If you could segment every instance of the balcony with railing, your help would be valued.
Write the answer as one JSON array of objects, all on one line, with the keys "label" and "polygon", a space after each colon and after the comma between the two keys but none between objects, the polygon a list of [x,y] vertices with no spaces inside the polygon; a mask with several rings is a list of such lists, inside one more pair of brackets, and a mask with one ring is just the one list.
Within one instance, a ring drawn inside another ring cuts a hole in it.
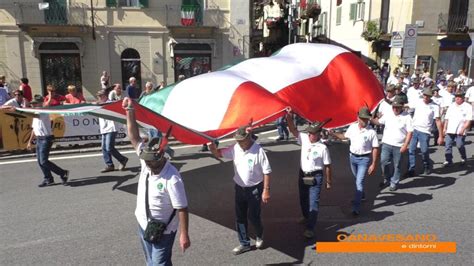
[{"label": "balcony with railing", "polygon": [[204,9],[204,8],[198,5],[166,5],[166,27],[212,27],[216,28],[225,27],[224,23],[225,21],[223,11],[216,7]]},{"label": "balcony with railing", "polygon": [[470,14],[462,15],[456,15],[445,13],[440,13],[438,17],[438,32],[441,33],[467,33],[472,26],[471,18],[472,19]]},{"label": "balcony with railing", "polygon": [[16,24],[20,26],[31,26],[33,25],[38,26],[45,25],[68,26],[88,26],[90,23],[90,17],[88,17],[88,6],[81,3],[75,3],[74,1],[70,1],[69,5],[61,5],[56,2],[44,3],[32,3],[16,2],[14,3],[15,9],[15,16]]}]

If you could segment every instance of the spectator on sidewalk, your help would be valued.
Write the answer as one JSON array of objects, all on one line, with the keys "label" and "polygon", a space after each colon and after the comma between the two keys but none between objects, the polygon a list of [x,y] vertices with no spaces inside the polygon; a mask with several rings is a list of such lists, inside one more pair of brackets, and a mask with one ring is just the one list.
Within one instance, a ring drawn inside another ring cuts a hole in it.
[{"label": "spectator on sidewalk", "polygon": [[29,80],[26,78],[22,78],[20,79],[21,83],[19,88],[23,93],[23,97],[29,101],[27,102],[31,102],[32,100],[32,90],[30,86],[29,85]]},{"label": "spectator on sidewalk", "polygon": [[108,100],[111,101],[115,101],[122,100],[124,97],[122,87],[120,84],[116,83],[117,84],[114,84],[112,89],[108,94]]},{"label": "spectator on sidewalk", "polygon": [[375,131],[369,124],[369,120],[373,117],[367,107],[361,107],[358,113],[358,121],[350,125],[346,132],[343,134],[330,131],[330,135],[341,140],[350,139],[350,153],[349,155],[351,170],[355,178],[356,189],[353,202],[352,200],[352,215],[357,216],[360,214],[361,200],[365,199],[364,186],[365,176],[366,174],[371,175],[374,173],[378,158],[379,142]]},{"label": "spectator on sidewalk", "polygon": [[[128,161],[128,158],[122,155],[115,147],[115,141],[117,133],[114,121],[108,120],[103,118],[99,118],[99,122],[100,132],[102,136],[102,149],[103,157],[106,167],[100,172],[103,173],[110,172],[115,170],[115,167],[112,158],[113,157],[119,161],[119,170],[121,171],[125,170],[126,165]],[[98,103],[103,103],[107,102],[107,94],[105,90],[100,90],[97,94],[98,99]]]},{"label": "spectator on sidewalk", "polygon": [[6,86],[0,81],[0,105],[2,105],[10,99],[9,90],[8,92],[8,87],[4,87]]},{"label": "spectator on sidewalk", "polygon": [[307,126],[304,132],[298,132],[293,120],[292,114],[286,115],[290,132],[297,138],[298,142],[301,146],[301,156],[298,182],[299,192],[299,200],[306,228],[303,234],[305,238],[309,239],[314,237],[314,229],[316,225],[319,211],[319,204],[324,176],[326,179],[326,189],[330,189],[332,181],[331,162],[329,150],[325,144],[321,142],[322,123],[315,122]]},{"label": "spectator on sidewalk", "polygon": [[288,140],[289,136],[289,130],[288,132],[287,122],[284,116],[280,117],[279,117],[276,122],[279,136],[276,140],[279,141],[284,140]]},{"label": "spectator on sidewalk", "polygon": [[103,89],[107,89],[109,87],[110,81],[110,77],[107,71],[103,71],[102,74],[101,79],[100,77],[101,88]]},{"label": "spectator on sidewalk", "polygon": [[47,90],[48,94],[44,99],[43,107],[49,107],[61,105],[66,101],[66,98],[56,92],[56,88],[52,85],[47,85]]},{"label": "spectator on sidewalk", "polygon": [[[123,99],[123,107],[126,111],[128,135],[132,145],[136,151],[140,158],[141,170],[138,183],[137,196],[137,203],[135,213],[139,226],[139,234],[147,265],[172,265],[172,253],[173,245],[178,228],[180,232],[179,237],[180,248],[184,252],[191,244],[188,232],[188,225],[189,221],[187,208],[188,204],[184,185],[178,170],[165,159],[163,150],[160,148],[162,139],[160,138],[151,139],[146,148],[140,137],[133,106],[135,103],[128,98]],[[161,222],[166,224],[162,237],[157,242],[150,242],[146,240],[145,235],[150,219],[162,221]]]},{"label": "spectator on sidewalk", "polygon": [[[51,127],[51,122],[49,114],[43,113],[38,114],[32,114],[33,117],[31,134],[26,148],[30,150],[34,140],[36,137],[36,155],[38,163],[44,176],[43,181],[37,186],[44,187],[54,184],[54,179],[51,171],[60,176],[63,185],[67,185],[69,175],[69,171],[65,170],[49,160],[49,156],[54,138]],[[31,105],[35,108],[41,107],[44,99],[39,95],[35,95],[34,99],[32,100]]]},{"label": "spectator on sidewalk", "polygon": [[29,107],[30,105],[29,101],[27,100],[23,97],[23,93],[21,90],[17,89],[18,90],[15,90],[13,94],[14,96],[15,97],[9,100],[1,106],[10,106],[14,107],[21,108]]},{"label": "spectator on sidewalk", "polygon": [[136,79],[135,77],[131,77],[130,79],[129,77],[129,84],[126,89],[126,95],[132,99],[137,100],[139,97],[141,93],[139,88],[137,88]]},{"label": "spectator on sidewalk", "polygon": [[248,233],[248,220],[252,223],[254,227],[256,236],[256,248],[259,249],[263,247],[263,225],[261,219],[261,203],[268,203],[270,199],[270,178],[271,168],[267,157],[263,148],[252,139],[251,127],[243,126],[238,129],[234,137],[237,143],[226,148],[218,149],[214,143],[210,144],[209,148],[215,157],[220,158],[224,158],[233,160],[234,166],[235,198],[236,225],[240,245],[232,250],[234,256],[251,250],[249,234]]},{"label": "spectator on sidewalk", "polygon": [[83,93],[79,93],[74,85],[70,85],[67,87],[68,93],[65,97],[66,99],[64,103],[65,104],[75,104],[86,103],[86,101],[82,94]]}]

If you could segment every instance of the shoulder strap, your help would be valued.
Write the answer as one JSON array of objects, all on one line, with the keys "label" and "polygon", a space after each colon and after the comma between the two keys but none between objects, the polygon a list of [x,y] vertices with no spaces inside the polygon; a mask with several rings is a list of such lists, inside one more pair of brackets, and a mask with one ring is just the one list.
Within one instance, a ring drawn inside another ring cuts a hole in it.
[{"label": "shoulder strap", "polygon": [[[145,204],[147,220],[149,220],[151,217],[151,213],[149,207],[148,190],[149,176],[150,174],[148,173],[146,177],[146,181],[145,196]],[[174,217],[176,213],[176,209],[173,209],[173,211],[167,223],[166,224],[167,226],[171,222]]]}]

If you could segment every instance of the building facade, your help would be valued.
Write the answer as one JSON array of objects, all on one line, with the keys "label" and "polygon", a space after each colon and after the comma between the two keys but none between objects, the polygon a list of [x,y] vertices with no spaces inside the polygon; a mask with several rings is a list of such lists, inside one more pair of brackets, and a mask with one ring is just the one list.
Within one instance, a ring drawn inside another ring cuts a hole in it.
[{"label": "building facade", "polygon": [[321,6],[321,15],[313,30],[313,36],[318,40],[337,44],[350,49],[357,53],[369,64],[380,64],[388,60],[392,67],[404,65],[402,48],[390,48],[390,41],[394,32],[404,32],[407,24],[417,25],[416,52],[416,58],[415,65],[405,65],[411,68],[428,68],[432,74],[440,68],[454,72],[460,69],[470,69],[471,62],[466,53],[471,43],[469,33],[474,31],[472,23],[473,13],[473,2],[468,0],[454,0],[446,1],[428,0],[424,1],[410,0],[406,1],[390,0],[328,0],[319,2]]},{"label": "building facade", "polygon": [[103,71],[109,71],[112,83],[120,83],[124,86],[128,85],[129,76],[137,78],[138,83],[142,88],[147,81],[173,83],[182,75],[189,77],[221,68],[226,65],[249,57],[249,50],[251,22],[250,15],[250,1],[212,0],[9,0],[0,2],[0,52],[0,74],[4,74],[12,87],[18,86],[20,78],[27,77],[35,94],[44,94],[47,84],[54,84],[63,94],[68,84],[72,84],[82,89],[85,96],[90,99],[100,87],[100,77]]}]

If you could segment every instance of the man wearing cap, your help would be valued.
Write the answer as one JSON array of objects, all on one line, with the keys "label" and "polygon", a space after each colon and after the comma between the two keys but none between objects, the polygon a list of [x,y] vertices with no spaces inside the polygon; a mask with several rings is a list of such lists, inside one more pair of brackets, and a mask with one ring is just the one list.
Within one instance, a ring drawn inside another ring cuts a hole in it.
[{"label": "man wearing cap", "polygon": [[[412,135],[413,130],[411,118],[408,113],[403,111],[403,101],[400,97],[396,96],[393,101],[391,106],[392,108],[392,112],[388,112],[381,117],[382,118],[371,120],[376,124],[381,124],[385,125],[382,139],[381,162],[381,166],[384,179],[380,186],[382,188],[390,185],[390,191],[396,191],[400,179],[401,171],[401,155],[407,151]],[[390,166],[393,162],[393,172],[391,171]]]},{"label": "man wearing cap", "polygon": [[[125,168],[128,161],[128,158],[122,155],[115,147],[115,141],[117,133],[116,127],[114,121],[105,119],[103,118],[99,118],[99,124],[100,132],[102,136],[102,140],[101,142],[103,157],[106,167],[100,172],[103,173],[110,172],[115,170],[115,167],[112,158],[113,157],[119,161],[119,170],[123,171]],[[98,102],[99,104],[109,102],[106,90],[102,89],[97,92]]]},{"label": "man wearing cap", "polygon": [[[443,121],[444,119],[442,115],[442,110],[443,98],[439,93],[440,89],[436,86],[432,86],[432,93],[433,91],[432,101],[439,106],[440,110],[440,115],[441,125],[443,125]],[[437,146],[438,145],[437,141],[439,137],[439,133],[435,120],[433,124],[432,123],[431,133],[432,131],[434,141],[433,146]]]},{"label": "man wearing cap", "polygon": [[[33,114],[32,129],[30,137],[27,145],[27,149],[30,149],[34,139],[36,138],[36,154],[38,163],[43,173],[44,177],[43,181],[37,186],[44,187],[54,184],[54,180],[51,171],[60,176],[63,185],[67,185],[68,175],[69,177],[69,171],[61,168],[49,160],[49,155],[54,138],[51,127],[51,122],[49,114],[43,113],[39,114]],[[43,104],[44,98],[40,95],[35,95],[30,104],[35,108],[41,107]]]},{"label": "man wearing cap", "polygon": [[345,134],[330,131],[331,135],[341,140],[348,139],[350,140],[350,156],[349,154],[351,170],[355,178],[356,188],[354,200],[352,202],[352,213],[355,217],[360,214],[361,199],[365,198],[364,191],[364,182],[366,173],[371,176],[375,169],[377,161],[379,144],[376,132],[369,124],[369,121],[372,117],[368,107],[361,107],[358,113],[358,121],[350,125]]},{"label": "man wearing cap", "polygon": [[422,90],[420,87],[420,82],[419,78],[414,78],[412,81],[413,86],[409,88],[407,92],[408,102],[409,109],[408,112],[411,116],[413,116],[414,110],[412,106],[414,106],[416,102],[418,102],[422,97]]},{"label": "man wearing cap", "polygon": [[233,249],[234,256],[251,250],[250,239],[248,236],[248,219],[252,223],[255,229],[256,237],[256,248],[263,248],[263,227],[261,219],[261,203],[268,203],[270,198],[270,178],[271,168],[267,157],[262,147],[252,139],[251,127],[245,126],[241,126],[235,134],[235,139],[238,143],[225,148],[218,149],[214,143],[209,144],[209,148],[215,157],[233,160],[234,165],[235,199],[236,225],[240,245]]},{"label": "man wearing cap", "polygon": [[391,103],[395,96],[395,85],[389,84],[386,88],[386,96],[383,101],[382,100],[377,110],[378,111],[377,116],[380,117],[384,115],[386,113],[391,113],[392,111]]},{"label": "man wearing cap", "polygon": [[[190,241],[188,233],[188,218],[187,199],[183,182],[177,169],[163,156],[164,152],[161,138],[151,139],[146,148],[140,137],[133,106],[134,102],[130,98],[126,97],[123,101],[123,107],[126,111],[128,135],[132,145],[136,151],[140,158],[141,170],[138,183],[137,194],[137,203],[135,213],[139,226],[139,234],[146,260],[147,265],[172,265],[171,257],[174,240],[179,226],[179,239],[180,247],[183,252],[190,247]],[[144,233],[147,227],[149,219],[158,220],[167,224],[166,228],[161,238],[155,243],[148,242],[144,237]]]},{"label": "man wearing cap", "polygon": [[445,118],[444,128],[445,142],[445,159],[446,161],[442,164],[446,167],[451,166],[453,162],[453,158],[452,151],[453,142],[455,142],[461,156],[461,164],[465,165],[467,158],[465,146],[466,131],[470,128],[471,120],[473,115],[472,111],[472,107],[468,103],[464,102],[464,91],[458,90],[455,94],[455,102],[449,106]]},{"label": "man wearing cap", "polygon": [[298,131],[293,121],[293,114],[287,114],[286,118],[290,132],[296,137],[298,142],[301,146],[301,155],[299,175],[298,181],[300,205],[304,219],[306,223],[306,228],[303,234],[306,238],[314,238],[314,230],[317,220],[319,209],[320,194],[324,175],[326,178],[326,188],[330,190],[332,181],[331,166],[331,161],[329,151],[326,145],[321,142],[320,136],[322,129],[322,124],[317,121],[307,126],[303,133]]},{"label": "man wearing cap", "polygon": [[[417,145],[419,144],[421,152],[424,171],[424,174],[427,175],[431,173],[431,169],[428,146],[429,146],[429,140],[433,123],[435,123],[438,130],[441,134],[443,129],[440,118],[440,111],[439,106],[434,103],[431,99],[433,95],[431,88],[425,88],[422,93],[422,100],[410,103],[410,107],[414,110],[414,113],[412,122],[414,130],[413,133],[409,148],[409,159],[408,176],[411,177],[415,176],[416,156]],[[443,142],[443,138],[440,136],[437,141],[440,146]]]},{"label": "man wearing cap", "polygon": [[395,90],[395,96],[399,96],[402,100],[402,101],[404,104],[404,105],[408,103],[408,98],[406,94],[402,91],[402,86],[401,84],[397,84],[397,86],[396,84],[394,88]]}]

